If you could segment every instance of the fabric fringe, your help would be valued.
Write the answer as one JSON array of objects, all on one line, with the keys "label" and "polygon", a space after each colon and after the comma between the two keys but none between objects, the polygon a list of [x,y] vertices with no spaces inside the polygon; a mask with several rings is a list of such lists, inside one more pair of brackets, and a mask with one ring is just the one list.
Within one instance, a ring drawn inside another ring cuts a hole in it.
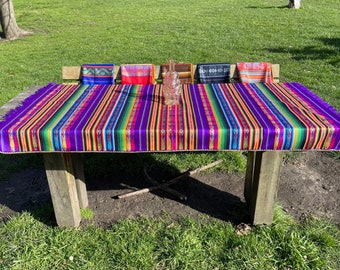
[{"label": "fabric fringe", "polygon": [[44,96],[48,93],[57,89],[61,85],[54,82],[50,82],[45,86],[39,89],[34,93],[26,98],[17,105],[14,109],[10,109],[0,120],[0,128],[2,123],[3,122],[8,121],[15,117],[16,117],[17,113],[22,112],[22,108],[30,106],[34,100],[39,99],[43,96]]}]

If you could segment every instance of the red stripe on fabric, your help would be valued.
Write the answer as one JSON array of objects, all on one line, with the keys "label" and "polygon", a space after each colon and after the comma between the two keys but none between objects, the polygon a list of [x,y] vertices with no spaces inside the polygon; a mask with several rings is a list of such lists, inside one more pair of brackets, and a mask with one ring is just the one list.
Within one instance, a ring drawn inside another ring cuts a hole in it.
[{"label": "red stripe on fabric", "polygon": [[49,95],[41,101],[37,103],[35,107],[23,118],[14,126],[13,125],[13,130],[17,129],[17,136],[20,135],[18,141],[22,151],[33,151],[41,149],[40,138],[39,134],[41,129],[44,125],[59,109],[69,98],[78,87],[74,85],[69,86],[65,85],[66,86],[61,85],[58,92],[54,94]]}]

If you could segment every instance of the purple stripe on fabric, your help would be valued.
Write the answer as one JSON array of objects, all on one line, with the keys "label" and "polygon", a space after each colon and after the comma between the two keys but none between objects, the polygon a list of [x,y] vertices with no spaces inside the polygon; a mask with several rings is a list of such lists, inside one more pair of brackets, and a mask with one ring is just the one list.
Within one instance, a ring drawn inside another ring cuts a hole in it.
[{"label": "purple stripe on fabric", "polygon": [[155,89],[154,86],[150,84],[144,87],[143,88],[143,102],[144,100],[143,109],[143,114],[141,115],[140,126],[137,128],[142,132],[140,136],[140,143],[139,141],[140,147],[140,151],[146,151],[148,150],[148,146],[149,126],[149,120],[151,112],[151,108],[153,104],[153,94]]},{"label": "purple stripe on fabric", "polygon": [[[268,84],[265,84],[266,88],[271,91],[270,92],[271,96],[267,97],[263,92],[261,92],[261,96],[263,99],[270,100],[270,108],[273,113],[274,113],[277,124],[280,124],[283,128],[283,129],[280,134],[280,141],[282,144],[281,148],[286,150],[291,149],[292,149],[293,145],[294,129],[294,127],[292,123],[288,121],[288,118],[286,118],[287,113],[286,106],[282,101],[280,97],[272,86]],[[285,111],[286,115],[282,114],[280,109],[273,104],[274,101],[277,104],[281,105],[282,109]],[[299,122],[298,119],[297,122]]]},{"label": "purple stripe on fabric", "polygon": [[[76,89],[72,95],[58,110],[56,113],[57,117],[59,113],[63,115],[60,120],[52,127],[51,134],[52,143],[54,150],[58,150],[60,151],[64,150],[63,147],[63,140],[72,140],[73,138],[72,132],[68,131],[64,126],[77,119],[74,116],[74,111],[82,101],[83,99],[78,98],[74,99],[75,95],[77,95],[79,91],[81,91],[84,89],[81,87]],[[50,123],[56,121],[53,116],[46,124],[47,127]],[[74,150],[74,144],[67,145],[67,149]],[[74,102],[70,107],[70,100],[73,96]],[[60,90],[64,92],[67,91],[71,91],[67,88],[65,88]],[[48,136],[42,140],[48,140]],[[48,134],[48,132],[41,132],[44,134]],[[42,127],[42,129],[46,129],[46,127]]]},{"label": "purple stripe on fabric", "polygon": [[[88,129],[88,124],[84,124],[87,123],[92,116],[101,104],[102,100],[102,99],[106,93],[109,87],[109,85],[97,85],[97,87],[93,90],[95,91],[94,98],[89,99],[90,105],[90,106],[84,106],[84,108],[88,108],[89,107],[89,109],[83,116],[82,123],[80,123],[80,127],[83,127],[84,131],[87,127]],[[97,139],[96,138],[97,136],[101,136],[102,135],[98,135],[98,130],[95,130],[94,135],[95,137],[91,136],[91,140],[92,142]],[[82,143],[84,144],[83,140],[85,140],[84,136],[84,132],[82,129],[78,128],[78,134],[81,133],[83,134]],[[78,145],[80,145],[80,135],[77,140]],[[90,127],[91,131],[93,131],[93,127]],[[89,149],[84,149],[87,150]]]},{"label": "purple stripe on fabric", "polygon": [[120,142],[116,141],[117,126],[119,123],[120,119],[125,112],[125,106],[130,97],[130,94],[133,88],[133,85],[116,85],[115,90],[114,96],[115,100],[115,104],[113,108],[112,109],[109,120],[106,125],[105,127],[106,133],[106,140],[108,140],[108,145],[112,144],[110,150],[115,151],[119,150],[117,148]]},{"label": "purple stripe on fabric", "polygon": [[209,149],[209,125],[205,114],[204,113],[204,109],[201,97],[200,97],[198,85],[190,85],[190,91],[192,99],[194,115],[196,126],[196,131],[197,143],[196,141],[197,149],[200,150]]},{"label": "purple stripe on fabric", "polygon": [[152,105],[152,97],[153,85],[144,85],[135,92],[135,95],[139,95],[135,99],[138,104],[135,104],[135,110],[136,110],[134,119],[131,119],[133,126],[131,126],[131,138],[133,147],[132,151],[147,151],[147,147],[148,143],[147,141],[149,112]]},{"label": "purple stripe on fabric", "polygon": [[102,98],[107,90],[108,85],[88,85],[88,87],[84,90],[82,95],[78,98],[79,103],[74,106],[78,106],[77,110],[74,115],[71,116],[74,118],[74,123],[68,127],[67,132],[71,134],[73,133],[73,136],[70,136],[71,151],[86,151],[84,141],[84,131],[83,131],[86,127],[89,120],[99,105]]},{"label": "purple stripe on fabric", "polygon": [[[212,84],[211,87],[211,91],[213,92],[215,99],[215,103],[220,111],[217,116],[221,122],[223,126],[218,128],[223,128],[223,134],[228,138],[219,138],[219,141],[224,141],[223,147],[232,149],[231,146],[231,133],[232,125],[234,125],[237,123],[235,117],[231,112],[230,105],[229,101],[226,95],[230,93],[224,90],[227,84],[220,85],[222,84]],[[217,107],[213,109],[217,110]],[[220,86],[225,86],[223,87]]]},{"label": "purple stripe on fabric", "polygon": [[6,114],[3,118],[0,123],[5,122],[9,123],[14,120],[15,122],[17,117],[20,117],[20,115],[25,115],[27,111],[29,111],[38,102],[44,97],[50,93],[53,92],[55,93],[59,91],[59,84],[52,82],[50,82],[50,83],[36,91],[36,92],[25,99],[15,108],[6,113]]},{"label": "purple stripe on fabric", "polygon": [[241,128],[240,118],[243,118],[243,114],[239,112],[239,108],[236,103],[230,90],[227,86],[222,87],[219,85],[215,85],[221,87],[221,89],[216,90],[217,99],[219,103],[223,112],[224,119],[226,119],[227,124],[227,128],[229,135],[229,141],[227,147],[229,149],[238,149],[240,146],[240,137],[235,131]]},{"label": "purple stripe on fabric", "polygon": [[[263,112],[261,108],[253,98],[250,94],[248,89],[246,88],[253,85],[251,84],[247,84],[239,83],[235,85],[245,100],[248,106],[261,126],[262,132],[262,137],[261,144],[260,148],[264,150],[265,149],[273,149],[274,143],[275,131],[274,127],[271,122],[268,118]],[[265,107],[265,104],[261,104],[264,105]]]},{"label": "purple stripe on fabric", "polygon": [[329,149],[340,150],[340,115],[338,111],[332,106],[326,102],[306,87],[298,82],[284,82],[283,84],[288,87],[291,91],[310,106],[319,114],[326,119],[330,123],[333,125],[334,133],[336,134],[333,138]]},{"label": "purple stripe on fabric", "polygon": [[[290,149],[285,147],[287,142],[289,146],[291,143],[288,135],[286,134],[293,128],[273,103],[274,99],[268,98],[264,93],[262,89],[271,90],[264,84],[252,84],[251,86],[253,91],[256,93],[256,97],[263,103],[263,108],[267,108],[265,114],[267,116],[273,127],[274,136],[274,144],[272,149]],[[276,140],[276,145],[275,143]]]},{"label": "purple stripe on fabric", "polygon": [[284,85],[286,86],[299,97],[299,98],[307,103],[321,115],[327,116],[327,120],[331,122],[335,123],[340,126],[340,115],[335,108],[326,102],[310,90],[303,85],[297,82],[285,82]]},{"label": "purple stripe on fabric", "polygon": [[26,115],[26,113],[30,111],[39,102],[44,98],[48,99],[49,95],[53,95],[59,91],[59,84],[53,83],[55,82],[51,82],[45,86],[41,88],[36,92],[28,97],[23,101],[22,101],[20,105],[14,109],[10,110],[4,117],[4,120],[0,122],[0,139],[1,137],[0,146],[0,152],[11,152],[13,151],[10,146],[10,142],[9,140],[10,136],[16,136],[16,134],[9,134],[8,128],[16,122],[18,118]]}]

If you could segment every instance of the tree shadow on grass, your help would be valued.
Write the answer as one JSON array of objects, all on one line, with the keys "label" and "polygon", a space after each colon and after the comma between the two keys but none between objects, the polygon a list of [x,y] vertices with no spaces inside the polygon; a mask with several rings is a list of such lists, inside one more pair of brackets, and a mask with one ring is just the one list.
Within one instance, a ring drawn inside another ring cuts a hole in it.
[{"label": "tree shadow on grass", "polygon": [[340,51],[340,38],[319,38],[319,40],[323,42],[326,45],[334,47],[334,49]]},{"label": "tree shadow on grass", "polygon": [[280,53],[285,52],[291,54],[293,59],[298,61],[303,60],[323,60],[336,67],[339,67],[340,61],[340,38],[320,38],[315,39],[322,42],[325,46],[306,46],[302,48],[286,47],[269,48],[268,51],[275,53]]},{"label": "tree shadow on grass", "polygon": [[284,5],[282,6],[249,6],[245,8],[250,9],[283,9],[287,8],[287,9],[289,8],[288,5]]}]

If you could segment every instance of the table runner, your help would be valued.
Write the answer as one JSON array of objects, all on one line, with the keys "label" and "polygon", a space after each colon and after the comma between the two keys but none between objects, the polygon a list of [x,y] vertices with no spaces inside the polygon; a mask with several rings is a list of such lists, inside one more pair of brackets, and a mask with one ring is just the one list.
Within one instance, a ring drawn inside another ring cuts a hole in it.
[{"label": "table runner", "polygon": [[183,84],[180,105],[164,106],[162,94],[162,85],[66,85],[50,83],[23,101],[21,105],[8,113],[0,123],[0,152],[9,153],[70,151],[109,152],[183,151],[188,150],[307,150],[313,149],[340,150],[340,114],[332,107],[301,84],[296,82],[275,83]]}]

